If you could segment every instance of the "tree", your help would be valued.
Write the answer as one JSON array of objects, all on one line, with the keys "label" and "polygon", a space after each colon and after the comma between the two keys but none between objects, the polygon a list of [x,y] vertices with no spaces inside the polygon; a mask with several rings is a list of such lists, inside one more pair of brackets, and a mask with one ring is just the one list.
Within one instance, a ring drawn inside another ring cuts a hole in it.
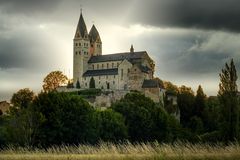
[{"label": "tree", "polygon": [[80,88],[80,83],[78,79],[76,83],[76,88],[80,89],[81,87]]},{"label": "tree", "polygon": [[6,129],[6,116],[2,115],[0,115],[0,148],[1,148],[5,147],[3,146],[7,144],[7,137],[8,135]]},{"label": "tree", "polygon": [[222,124],[221,128],[223,128],[222,132],[224,140],[228,140],[232,141],[236,139],[239,139],[239,102],[238,95],[237,82],[236,84],[237,78],[237,74],[234,63],[232,58],[230,64],[226,63],[225,67],[219,75],[220,76],[220,80],[218,96],[221,104],[221,116]]},{"label": "tree", "polygon": [[202,115],[204,115],[203,120],[205,127],[205,131],[210,132],[215,131],[219,129],[219,120],[220,110],[220,106],[219,99],[216,97],[210,96],[212,97],[208,97],[206,102],[206,106],[204,110],[204,114]]},{"label": "tree", "polygon": [[202,85],[199,85],[197,90],[197,94],[195,98],[194,106],[193,110],[194,108],[194,115],[202,119],[203,121],[203,114],[206,104],[206,95],[205,95],[201,86]]},{"label": "tree", "polygon": [[67,88],[74,88],[73,83],[73,81],[72,83],[69,79],[68,81]]},{"label": "tree", "polygon": [[193,115],[194,98],[194,93],[190,87],[187,87],[183,85],[179,89],[177,97],[177,101],[180,111],[180,120],[181,124],[185,127],[188,127],[189,122],[191,118]]},{"label": "tree", "polygon": [[90,81],[89,88],[95,88],[95,81],[93,77],[91,77]]},{"label": "tree", "polygon": [[155,104],[150,98],[146,97],[142,94],[137,92],[134,92],[129,94],[129,93],[124,96],[124,98],[112,105],[113,110],[122,114],[124,117],[126,121],[126,126],[128,127],[129,137],[130,135],[130,140],[135,141],[148,141],[152,139],[151,132],[152,127],[154,124],[151,112],[155,106]]},{"label": "tree", "polygon": [[67,80],[67,76],[66,76],[60,71],[54,71],[50,72],[44,79],[43,82],[44,83],[43,86],[43,90],[46,92],[52,91],[56,89],[58,87],[64,84],[66,84]]},{"label": "tree", "polygon": [[20,110],[17,111],[19,112],[11,112],[10,116],[9,116],[7,125],[7,130],[8,138],[10,143],[22,146],[31,146],[35,144],[36,142],[36,137],[38,134],[39,128],[41,124],[45,121],[45,119],[42,114],[33,110],[33,107],[31,103],[27,108],[24,108]]},{"label": "tree", "polygon": [[164,81],[163,83],[165,90],[166,88],[166,93],[171,93],[169,94],[177,95],[178,91],[178,87],[170,82],[168,81]]},{"label": "tree", "polygon": [[27,108],[29,104],[33,101],[34,97],[34,92],[32,91],[28,88],[23,88],[25,89],[21,89],[16,93],[14,93],[11,99],[11,103],[15,106],[13,107],[26,108]]},{"label": "tree", "polygon": [[127,128],[124,122],[124,119],[122,115],[121,114],[110,109],[106,109],[108,110],[100,111],[96,111],[95,113],[96,123],[98,124],[97,126],[99,129],[99,138],[104,141],[108,141],[117,142],[117,141],[126,139],[128,135]]},{"label": "tree", "polygon": [[169,123],[170,121],[169,116],[163,109],[158,106],[149,98],[142,94],[138,92],[133,92],[125,95],[125,97],[120,100],[112,105],[113,110],[122,114],[125,119],[125,123],[128,128],[129,137],[131,141],[152,141],[156,140],[163,141],[165,140],[168,141],[171,134],[171,129],[170,125],[174,124],[174,123],[171,118],[171,123]]},{"label": "tree", "polygon": [[42,146],[58,145],[63,144],[68,144],[91,143],[95,143],[98,138],[97,132],[95,128],[93,117],[94,110],[92,106],[90,106],[88,102],[83,99],[79,96],[75,95],[72,95],[68,93],[48,92],[44,92],[39,94],[37,98],[33,101],[34,110],[42,114],[45,119],[44,123],[41,124],[37,138],[39,140],[38,144]]},{"label": "tree", "polygon": [[164,88],[164,83],[160,78],[156,77],[153,79],[156,80],[161,88]]},{"label": "tree", "polygon": [[204,133],[203,132],[204,128],[203,124],[202,119],[196,116],[193,116],[190,120],[189,127],[193,133],[198,134]]}]

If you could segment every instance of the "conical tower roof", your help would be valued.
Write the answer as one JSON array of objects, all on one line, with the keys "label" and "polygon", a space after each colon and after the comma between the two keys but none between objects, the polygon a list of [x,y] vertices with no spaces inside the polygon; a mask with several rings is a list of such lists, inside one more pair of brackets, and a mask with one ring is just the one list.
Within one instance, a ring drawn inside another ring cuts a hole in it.
[{"label": "conical tower roof", "polygon": [[82,14],[81,12],[77,27],[77,30],[75,36],[75,38],[78,30],[80,32],[80,36],[83,38],[88,36],[88,33],[86,25]]},{"label": "conical tower roof", "polygon": [[91,42],[95,42],[98,38],[100,42],[101,40],[99,33],[96,28],[95,25],[93,25],[89,33],[90,41]]}]

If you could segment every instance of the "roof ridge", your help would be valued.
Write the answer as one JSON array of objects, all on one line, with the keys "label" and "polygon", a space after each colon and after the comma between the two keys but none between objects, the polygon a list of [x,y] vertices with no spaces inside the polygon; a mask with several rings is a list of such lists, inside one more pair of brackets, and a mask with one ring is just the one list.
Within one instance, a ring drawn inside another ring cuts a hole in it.
[{"label": "roof ridge", "polygon": [[[132,54],[131,52],[121,52],[117,53],[110,54],[96,55],[91,57],[104,56],[112,55],[125,54],[130,54],[131,53]],[[137,52],[133,52],[133,54],[135,53],[142,53],[147,51],[135,51]]]},{"label": "roof ridge", "polygon": [[146,53],[148,52],[144,51],[139,51],[137,52],[132,52],[134,53],[128,52],[121,53],[109,54],[103,55],[93,56],[89,59],[88,63],[104,62],[111,61],[121,61],[125,59],[131,60],[136,59],[142,58],[142,56]]}]

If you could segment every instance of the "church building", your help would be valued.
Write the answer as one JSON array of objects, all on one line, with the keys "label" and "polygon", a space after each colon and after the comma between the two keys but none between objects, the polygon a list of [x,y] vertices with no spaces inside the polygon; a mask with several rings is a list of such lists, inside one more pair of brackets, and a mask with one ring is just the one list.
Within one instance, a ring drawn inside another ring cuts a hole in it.
[{"label": "church building", "polygon": [[145,93],[147,92],[151,92],[154,94],[160,94],[154,92],[159,92],[160,87],[158,82],[153,79],[154,70],[155,66],[154,62],[151,58],[146,51],[135,51],[132,45],[128,52],[118,53],[103,55],[102,52],[102,43],[100,35],[94,24],[88,33],[88,31],[81,12],[80,16],[73,41],[73,81],[74,87],[78,87],[82,89],[86,89],[91,88],[90,82],[94,83],[95,88],[103,89],[108,90],[127,90],[125,91],[136,90],[141,91]]}]

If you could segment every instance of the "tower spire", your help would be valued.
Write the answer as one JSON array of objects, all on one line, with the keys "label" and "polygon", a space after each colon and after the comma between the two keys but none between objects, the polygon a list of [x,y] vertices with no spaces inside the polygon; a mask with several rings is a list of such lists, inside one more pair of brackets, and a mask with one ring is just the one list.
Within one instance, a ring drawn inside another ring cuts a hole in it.
[{"label": "tower spire", "polygon": [[82,14],[82,5],[80,5],[80,14]]},{"label": "tower spire", "polygon": [[88,38],[88,33],[86,25],[82,14],[82,8],[80,8],[80,17],[78,23],[76,32],[75,37]]}]

